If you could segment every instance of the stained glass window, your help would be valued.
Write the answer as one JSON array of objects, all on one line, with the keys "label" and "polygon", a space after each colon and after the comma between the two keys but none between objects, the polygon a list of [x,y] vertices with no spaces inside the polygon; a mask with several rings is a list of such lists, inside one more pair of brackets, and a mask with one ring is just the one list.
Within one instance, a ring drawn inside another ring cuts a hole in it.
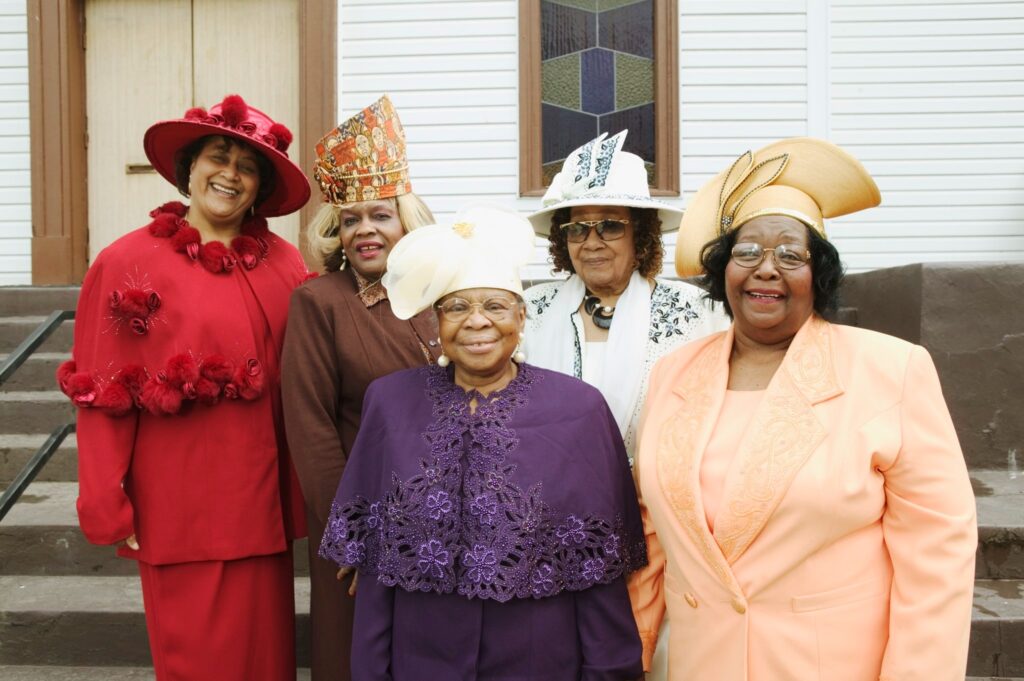
[{"label": "stained glass window", "polygon": [[542,169],[544,185],[548,185],[567,155],[574,149],[604,132],[611,134],[629,129],[624,149],[644,158],[650,184],[655,184],[654,0],[541,0],[541,73]]}]

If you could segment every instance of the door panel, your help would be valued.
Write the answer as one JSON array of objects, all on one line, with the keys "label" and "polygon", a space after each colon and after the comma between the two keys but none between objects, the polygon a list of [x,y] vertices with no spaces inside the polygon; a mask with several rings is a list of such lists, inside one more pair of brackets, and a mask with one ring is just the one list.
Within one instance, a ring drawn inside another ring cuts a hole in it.
[{"label": "door panel", "polygon": [[[180,117],[191,106],[209,107],[234,92],[288,126],[296,137],[288,151],[293,159],[298,158],[299,91],[298,0],[220,0],[214,3],[185,0],[86,0],[86,80],[88,127],[89,219],[89,260],[116,238],[146,223],[151,208],[178,197],[177,191],[154,171],[144,172],[147,163],[142,142],[145,129],[156,121]],[[299,213],[270,220],[272,229],[293,243],[298,243]],[[128,173],[129,165],[143,172]]]},{"label": "door panel", "polygon": [[[287,126],[295,136],[288,153],[296,161],[302,140],[298,136],[299,114],[299,40],[298,0],[221,0],[217,2],[196,2],[193,7],[193,46],[195,99],[198,105],[207,106],[220,101],[224,95],[235,93]],[[294,244],[298,244],[299,216],[295,214],[270,220],[271,229]]]},{"label": "door panel", "polygon": [[140,2],[136,0],[90,0],[85,5],[86,35],[86,105],[88,132],[88,184],[89,262],[113,240],[149,221],[148,212],[157,205],[178,197],[177,191],[153,171],[130,174],[126,172],[127,165],[148,166],[142,143],[144,132],[153,122],[179,116],[192,105],[191,0],[162,0],[158,2]]}]

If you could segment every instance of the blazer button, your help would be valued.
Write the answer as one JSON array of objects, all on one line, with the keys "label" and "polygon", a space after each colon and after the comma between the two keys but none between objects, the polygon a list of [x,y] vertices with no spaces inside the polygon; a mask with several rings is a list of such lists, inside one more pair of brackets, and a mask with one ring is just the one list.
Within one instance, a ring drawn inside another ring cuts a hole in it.
[{"label": "blazer button", "polygon": [[431,340],[427,342],[430,347],[434,347],[437,345],[437,341],[435,340]]},{"label": "blazer button", "polygon": [[695,597],[692,593],[684,593],[684,598],[689,605],[693,608],[698,608],[698,603]]},{"label": "blazer button", "polygon": [[731,603],[734,610],[739,614],[745,614],[746,610],[745,604],[738,598],[734,598]]}]

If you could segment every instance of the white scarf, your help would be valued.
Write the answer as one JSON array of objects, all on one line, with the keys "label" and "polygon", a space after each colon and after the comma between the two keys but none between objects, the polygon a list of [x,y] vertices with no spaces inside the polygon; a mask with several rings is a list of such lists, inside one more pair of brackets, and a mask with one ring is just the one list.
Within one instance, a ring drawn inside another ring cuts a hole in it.
[{"label": "white scarf", "polygon": [[[595,385],[607,401],[624,438],[639,396],[650,321],[651,284],[635,270],[629,284],[617,302],[604,356],[605,365],[599,373],[600,379]],[[577,311],[586,293],[586,288],[581,278],[574,273],[560,288],[538,327],[527,335],[528,361],[533,365],[573,375],[576,347],[571,315]]]}]

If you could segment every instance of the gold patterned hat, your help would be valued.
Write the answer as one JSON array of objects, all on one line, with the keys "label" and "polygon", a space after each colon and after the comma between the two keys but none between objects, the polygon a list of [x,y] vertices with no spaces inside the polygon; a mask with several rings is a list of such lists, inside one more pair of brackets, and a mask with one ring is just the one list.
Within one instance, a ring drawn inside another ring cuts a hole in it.
[{"label": "gold patterned hat", "polygon": [[378,101],[340,124],[318,142],[315,149],[317,156],[314,166],[314,175],[327,202],[337,205],[397,197],[410,192],[405,133],[395,109],[387,95],[383,95]]},{"label": "gold patterned hat", "polygon": [[876,183],[857,159],[833,143],[819,139],[804,137],[777,141],[756,152],[747,151],[696,193],[686,208],[676,245],[675,262],[677,273],[683,278],[701,273],[700,252],[704,244],[758,217],[766,215],[784,215],[800,221],[824,237],[825,233],[823,219],[841,216],[879,205],[882,199]]}]

